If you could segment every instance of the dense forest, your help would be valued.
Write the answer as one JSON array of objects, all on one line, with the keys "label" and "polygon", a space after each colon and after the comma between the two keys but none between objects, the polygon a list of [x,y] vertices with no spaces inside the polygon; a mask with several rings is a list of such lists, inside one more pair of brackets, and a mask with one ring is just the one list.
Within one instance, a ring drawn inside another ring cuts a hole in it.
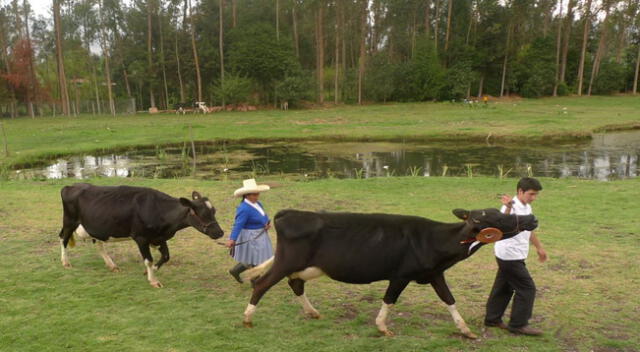
[{"label": "dense forest", "polygon": [[573,94],[578,95],[636,93],[640,60],[640,0],[192,0],[75,0],[52,0],[48,16],[35,16],[28,0],[12,0],[0,4],[0,116],[74,115],[80,113],[116,113],[139,110],[171,109],[179,102],[205,101],[211,106],[244,104],[277,106],[283,102],[295,107],[307,102],[361,104],[365,102],[455,100],[486,95],[535,97]]}]

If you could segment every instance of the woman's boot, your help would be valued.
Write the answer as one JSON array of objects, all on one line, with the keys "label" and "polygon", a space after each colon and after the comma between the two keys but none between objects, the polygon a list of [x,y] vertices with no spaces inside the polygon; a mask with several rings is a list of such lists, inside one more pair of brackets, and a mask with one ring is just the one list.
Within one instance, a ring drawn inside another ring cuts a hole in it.
[{"label": "woman's boot", "polygon": [[241,273],[248,269],[249,269],[249,267],[242,263],[237,263],[233,268],[229,270],[229,273],[235,278],[238,283],[243,283],[243,281],[240,276]]}]

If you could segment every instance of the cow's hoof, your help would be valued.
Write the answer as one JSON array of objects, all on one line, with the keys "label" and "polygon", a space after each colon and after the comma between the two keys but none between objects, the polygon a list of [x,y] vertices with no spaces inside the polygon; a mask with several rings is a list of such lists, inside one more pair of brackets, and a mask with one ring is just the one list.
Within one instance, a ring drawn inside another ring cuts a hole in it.
[{"label": "cow's hoof", "polygon": [[314,312],[308,312],[307,315],[309,318],[314,319],[320,319],[321,317],[320,313],[316,311]]},{"label": "cow's hoof", "polygon": [[468,338],[471,339],[478,339],[478,336],[470,331],[466,332],[463,332],[463,335]]},{"label": "cow's hoof", "polygon": [[150,283],[151,285],[152,286],[156,288],[161,288],[164,286],[158,281],[154,281],[156,282],[152,282]]},{"label": "cow's hoof", "polygon": [[111,272],[117,273],[121,271],[119,267],[113,267],[111,268],[110,269]]},{"label": "cow's hoof", "polygon": [[381,330],[380,332],[386,337],[393,337],[394,335],[394,333],[392,331],[388,330]]},{"label": "cow's hoof", "polygon": [[253,328],[253,326],[252,322],[243,321],[243,326],[246,328]]}]

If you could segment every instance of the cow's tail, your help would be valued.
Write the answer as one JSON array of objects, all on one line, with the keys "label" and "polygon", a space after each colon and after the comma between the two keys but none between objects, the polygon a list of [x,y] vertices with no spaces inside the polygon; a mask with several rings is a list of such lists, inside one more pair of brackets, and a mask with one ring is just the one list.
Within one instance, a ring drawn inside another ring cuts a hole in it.
[{"label": "cow's tail", "polygon": [[265,273],[273,266],[274,260],[274,256],[272,256],[272,257],[263,263],[253,268],[249,269],[245,271],[241,274],[241,278],[244,280],[250,280],[255,279],[261,276]]}]

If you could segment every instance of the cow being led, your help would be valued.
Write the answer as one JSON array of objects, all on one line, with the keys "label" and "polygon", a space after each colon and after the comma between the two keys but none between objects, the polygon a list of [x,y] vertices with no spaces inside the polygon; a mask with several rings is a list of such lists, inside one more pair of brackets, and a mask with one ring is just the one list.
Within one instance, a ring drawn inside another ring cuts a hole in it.
[{"label": "cow being led", "polygon": [[[153,287],[163,287],[154,274],[169,258],[169,250],[166,242],[173,237],[177,231],[191,226],[213,239],[222,238],[223,232],[215,218],[215,209],[207,198],[194,191],[191,200],[184,198],[174,198],[162,192],[148,188],[123,186],[109,187],[81,183],[64,187],[61,191],[63,210],[63,226],[60,232],[62,266],[71,267],[66,248],[75,246],[74,231],[78,237],[92,239],[106,264],[112,271],[120,270],[105,250],[104,243],[130,238],[137,244],[144,261],[148,280]],[[149,246],[157,246],[161,254],[159,261],[154,265]]]},{"label": "cow being led", "polygon": [[474,253],[484,244],[512,237],[524,230],[532,231],[538,226],[535,216],[505,215],[496,209],[472,210],[455,209],[452,213],[464,221],[456,223],[441,223],[420,217],[382,214],[320,213],[291,210],[280,211],[274,218],[277,232],[276,255],[264,263],[244,273],[243,279],[256,279],[252,296],[244,314],[244,326],[252,327],[252,316],[261,297],[274,285],[285,277],[289,279],[288,283],[302,305],[305,313],[315,319],[320,316],[305,296],[304,287],[306,281],[326,275],[335,280],[347,283],[363,284],[384,280],[390,281],[375,323],[379,331],[388,336],[392,335],[386,325],[388,310],[411,281],[421,284],[431,284],[440,299],[446,303],[456,325],[464,335],[470,338],[476,338],[457,311],[454,298],[445,282],[444,271]]}]

